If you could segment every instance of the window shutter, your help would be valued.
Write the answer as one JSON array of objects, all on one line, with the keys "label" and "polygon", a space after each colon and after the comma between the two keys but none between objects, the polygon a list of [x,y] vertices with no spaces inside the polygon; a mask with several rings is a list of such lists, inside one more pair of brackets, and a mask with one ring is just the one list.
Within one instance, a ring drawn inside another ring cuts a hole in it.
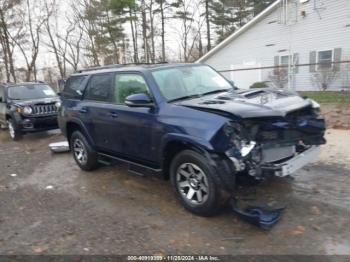
[{"label": "window shutter", "polygon": [[309,68],[310,72],[316,72],[316,64],[317,60],[316,57],[317,53],[316,51],[312,51],[311,53],[310,51],[310,64]]},{"label": "window shutter", "polygon": [[299,73],[299,65],[298,67],[299,63],[299,55],[298,53],[294,53],[293,55],[293,59],[294,73]]},{"label": "window shutter", "polygon": [[275,67],[273,71],[274,75],[277,75],[279,71],[279,67],[278,69],[279,63],[279,59],[280,57],[279,56],[275,56],[274,59],[274,65]]},{"label": "window shutter", "polygon": [[[342,50],[341,48],[338,48],[334,49],[334,62],[341,62]],[[341,65],[340,63],[335,63],[334,66],[334,70],[336,71],[340,71]]]}]

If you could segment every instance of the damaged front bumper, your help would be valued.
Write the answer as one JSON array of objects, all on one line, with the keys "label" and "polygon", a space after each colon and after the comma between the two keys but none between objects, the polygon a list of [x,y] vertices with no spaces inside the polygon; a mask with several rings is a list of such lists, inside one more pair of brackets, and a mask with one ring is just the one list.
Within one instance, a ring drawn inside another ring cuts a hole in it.
[{"label": "damaged front bumper", "polygon": [[283,162],[278,163],[274,163],[264,164],[261,167],[262,171],[269,172],[273,173],[276,176],[281,177],[285,177],[290,175],[302,168],[309,163],[313,161],[319,156],[320,152],[320,147],[318,146],[313,146],[308,149]]}]

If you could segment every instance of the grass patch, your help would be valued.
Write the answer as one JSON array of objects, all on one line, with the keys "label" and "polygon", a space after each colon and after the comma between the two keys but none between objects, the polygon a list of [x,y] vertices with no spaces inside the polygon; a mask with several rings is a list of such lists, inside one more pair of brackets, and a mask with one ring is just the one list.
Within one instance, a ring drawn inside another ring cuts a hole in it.
[{"label": "grass patch", "polygon": [[350,92],[348,91],[341,91],[337,92],[331,91],[307,91],[305,92],[300,92],[298,93],[302,96],[306,96],[322,104],[330,104],[349,105],[350,107]]}]

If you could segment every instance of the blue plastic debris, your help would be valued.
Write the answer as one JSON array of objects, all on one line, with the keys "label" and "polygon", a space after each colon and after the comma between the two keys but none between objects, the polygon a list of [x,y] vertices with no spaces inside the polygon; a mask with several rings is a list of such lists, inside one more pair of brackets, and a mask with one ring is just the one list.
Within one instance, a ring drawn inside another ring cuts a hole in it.
[{"label": "blue plastic debris", "polygon": [[254,207],[250,206],[243,209],[238,208],[236,204],[236,201],[232,201],[232,208],[234,212],[238,214],[238,216],[244,220],[265,230],[269,230],[281,219],[283,212],[285,208],[272,209],[268,208],[260,207]]}]

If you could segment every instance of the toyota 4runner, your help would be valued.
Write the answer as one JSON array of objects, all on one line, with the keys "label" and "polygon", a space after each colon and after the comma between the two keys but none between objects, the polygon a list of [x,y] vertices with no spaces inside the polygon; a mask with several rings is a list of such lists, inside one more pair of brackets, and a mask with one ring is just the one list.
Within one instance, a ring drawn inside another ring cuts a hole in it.
[{"label": "toyota 4runner", "polygon": [[268,175],[283,177],[288,176],[311,161],[317,156],[320,145],[324,144],[325,122],[319,118],[319,105],[311,99],[299,97],[295,92],[277,89],[260,89],[240,90],[209,66],[198,64],[160,64],[158,65],[120,65],[84,70],[69,76],[62,94],[62,105],[59,111],[59,126],[68,139],[74,159],[82,170],[92,170],[97,168],[99,163],[107,163],[114,159],[127,162],[131,171],[139,173],[157,173],[170,180],[176,195],[186,209],[196,214],[206,216],[213,215],[226,203],[234,189],[237,176],[245,175],[261,179]]}]

